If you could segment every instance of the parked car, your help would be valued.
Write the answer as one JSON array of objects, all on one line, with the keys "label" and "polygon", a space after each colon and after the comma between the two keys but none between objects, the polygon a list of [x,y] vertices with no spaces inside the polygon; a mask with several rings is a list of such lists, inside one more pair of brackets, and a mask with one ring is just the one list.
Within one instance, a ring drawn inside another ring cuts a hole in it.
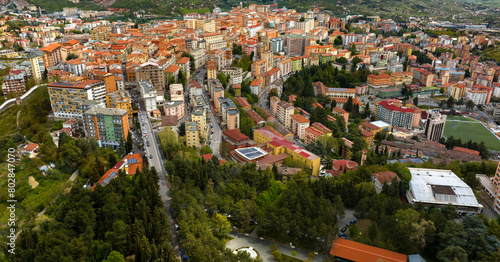
[{"label": "parked car", "polygon": [[343,227],[341,230],[342,234],[343,233],[347,231],[347,227]]},{"label": "parked car", "polygon": [[186,254],[184,253],[181,254],[182,261],[188,261],[188,258]]},{"label": "parked car", "polygon": [[149,147],[150,146],[149,139],[147,142],[147,147]]},{"label": "parked car", "polygon": [[150,155],[150,159],[154,158],[153,157],[151,153]]}]

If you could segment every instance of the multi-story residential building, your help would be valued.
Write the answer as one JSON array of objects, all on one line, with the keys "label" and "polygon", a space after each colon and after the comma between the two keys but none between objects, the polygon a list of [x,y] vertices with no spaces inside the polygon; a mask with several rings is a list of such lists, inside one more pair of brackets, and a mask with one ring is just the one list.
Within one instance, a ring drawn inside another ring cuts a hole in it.
[{"label": "multi-story residential building", "polygon": [[116,149],[120,144],[120,140],[122,139],[126,140],[129,130],[128,111],[114,108],[110,108],[92,107],[83,114],[85,134],[87,138],[95,138],[101,147],[112,147]]},{"label": "multi-story residential building", "polygon": [[199,145],[199,133],[197,123],[196,121],[191,121],[193,122],[187,122],[185,126],[186,132],[186,145],[189,147],[193,147],[197,148]]},{"label": "multi-story residential building", "polygon": [[413,76],[413,74],[409,72],[404,72],[400,73],[394,72],[391,75],[390,80],[394,85],[399,86],[404,84],[408,85],[412,84]]},{"label": "multi-story residential building", "polygon": [[466,86],[465,84],[460,83],[456,83],[449,86],[447,91],[448,95],[452,97],[457,101],[459,100],[465,96]]},{"label": "multi-story residential building", "polygon": [[308,144],[316,140],[322,135],[325,133],[316,128],[312,126],[310,126],[305,129],[305,134],[304,143],[307,144]]},{"label": "multi-story residential building", "polygon": [[156,99],[157,93],[152,84],[151,81],[147,80],[142,80],[140,81],[139,82],[139,88],[141,97],[144,99],[145,109],[148,112],[157,109]]},{"label": "multi-story residential building", "polygon": [[207,132],[208,126],[206,123],[206,112],[205,108],[201,107],[195,107],[191,114],[191,121],[197,122],[198,131],[200,136],[205,139],[207,138]]},{"label": "multi-story residential building", "polygon": [[40,50],[44,52],[43,57],[43,61],[45,69],[49,70],[52,67],[63,61],[62,55],[61,48],[62,45],[58,43],[53,43],[41,49]]},{"label": "multi-story residential building", "polygon": [[198,81],[190,81],[188,84],[188,90],[190,99],[191,99],[196,96],[201,96],[203,95],[203,91],[202,87]]},{"label": "multi-story residential building", "polygon": [[82,76],[84,72],[86,69],[86,62],[78,59],[73,59],[66,62],[66,63],[68,71],[72,73],[76,76]]},{"label": "multi-story residential building", "polygon": [[164,71],[165,69],[161,66],[155,63],[151,62],[147,62],[142,64],[138,67],[136,67],[136,81],[138,82],[142,80],[150,80],[152,84],[154,89],[158,92],[159,95],[163,95],[165,87],[165,75]]},{"label": "multi-story residential building", "polygon": [[466,99],[471,101],[475,103],[474,104],[478,105],[482,105],[486,104],[487,97],[488,95],[487,91],[483,90],[471,89],[466,89],[465,96]]},{"label": "multi-story residential building", "polygon": [[254,94],[259,95],[259,93],[261,89],[261,80],[259,79],[255,79],[251,82],[250,86],[252,94]]},{"label": "multi-story residential building", "polygon": [[3,93],[6,98],[9,94],[13,94],[15,96],[19,96],[23,94],[26,90],[25,91],[25,86],[27,77],[26,75],[26,71],[22,70],[12,70],[14,71],[10,71],[8,75],[5,75],[3,80],[2,87]]},{"label": "multi-story residential building", "polygon": [[293,72],[295,72],[301,70],[303,65],[301,64],[303,64],[302,61],[303,63],[302,57],[293,57],[292,59],[291,57],[292,71]]},{"label": "multi-story residential building", "polygon": [[190,58],[188,57],[182,57],[182,58],[177,61],[176,60],[176,65],[179,66],[179,67],[183,72],[187,74],[187,78],[189,78],[191,70],[190,65]]},{"label": "multi-story residential building", "polygon": [[339,107],[334,107],[332,110],[332,112],[335,116],[340,115],[338,116],[342,116],[346,126],[345,126],[347,130],[349,115],[349,113],[343,109]]},{"label": "multi-story residential building", "polygon": [[377,113],[378,118],[394,127],[399,127],[404,128],[410,130],[412,129],[414,113],[414,109],[394,105],[392,102],[384,101],[379,103]]},{"label": "multi-story residential building", "polygon": [[32,75],[34,79],[36,84],[40,84],[42,81],[42,77],[45,70],[43,59],[44,57],[44,52],[42,51],[36,51],[29,54],[32,70]]},{"label": "multi-story residential building", "polygon": [[219,97],[220,113],[222,117],[222,124],[224,127],[225,125],[228,130],[241,128],[240,127],[240,119],[239,111],[236,106],[232,101],[231,99],[222,97]]},{"label": "multi-story residential building", "polygon": [[109,37],[111,32],[111,27],[107,26],[103,26],[105,27],[98,27],[94,28],[90,31],[91,39],[91,40],[98,41],[109,41]]},{"label": "multi-story residential building", "polygon": [[277,108],[276,117],[278,121],[285,125],[285,128],[289,129],[291,125],[291,115],[294,114],[294,110],[295,108],[287,102],[283,101],[281,101],[277,103]]},{"label": "multi-story residential building", "polygon": [[389,80],[391,80],[391,76],[387,74],[382,74],[378,75],[370,74],[367,78],[367,85],[374,88],[387,87],[393,83]]},{"label": "multi-story residential building", "polygon": [[194,49],[190,51],[190,53],[194,59],[194,70],[198,71],[201,68],[205,65],[207,61],[206,58],[205,49],[197,48],[199,49]]},{"label": "multi-story residential building", "polygon": [[310,126],[310,121],[303,116],[299,114],[292,114],[291,116],[290,114],[291,122],[291,126],[290,131],[296,135],[299,139],[304,139],[305,137],[305,129]]},{"label": "multi-story residential building", "polygon": [[52,110],[56,117],[69,118],[82,118],[82,109],[83,103],[87,100],[95,100],[99,102],[105,102],[105,94],[106,94],[104,82],[99,80],[89,80],[78,83],[63,83],[53,82],[48,85],[48,89]]},{"label": "multi-story residential building", "polygon": [[216,60],[209,60],[207,63],[207,79],[216,79],[217,77],[217,65],[215,61]]},{"label": "multi-story residential building", "polygon": [[173,101],[184,101],[184,89],[182,84],[172,84],[169,86],[169,90],[170,100]]},{"label": "multi-story residential building", "polygon": [[128,113],[128,117],[131,118],[133,117],[132,106],[132,100],[130,95],[128,91],[123,91],[118,91],[112,92],[106,94],[106,106],[109,108],[116,108],[126,110]]},{"label": "multi-story residential building", "polygon": [[284,48],[283,47],[284,42],[283,38],[277,37],[270,39],[270,41],[271,49],[273,53],[276,53],[283,52]]},{"label": "multi-story residential building", "polygon": [[176,116],[177,118],[177,120],[179,120],[185,116],[185,105],[184,101],[166,101],[163,106],[164,108],[164,112],[166,116]]},{"label": "multi-story residential building", "polygon": [[115,75],[111,73],[107,73],[102,71],[97,70],[93,70],[89,72],[88,77],[91,79],[100,80],[104,82],[106,88],[106,92],[109,93],[113,92],[117,90],[116,81]]},{"label": "multi-story residential building", "polygon": [[240,84],[242,83],[242,69],[237,67],[227,67],[223,69],[222,68],[221,72],[227,74],[229,77],[229,85]]},{"label": "multi-story residential building", "polygon": [[446,115],[442,115],[437,111],[429,111],[428,109],[427,114],[428,114],[425,126],[425,133],[427,137],[428,140],[433,140],[431,141],[439,142],[439,141],[443,134],[446,121]]},{"label": "multi-story residential building", "polygon": [[252,63],[251,68],[251,72],[252,76],[256,77],[267,71],[266,62],[265,60],[261,59]]}]

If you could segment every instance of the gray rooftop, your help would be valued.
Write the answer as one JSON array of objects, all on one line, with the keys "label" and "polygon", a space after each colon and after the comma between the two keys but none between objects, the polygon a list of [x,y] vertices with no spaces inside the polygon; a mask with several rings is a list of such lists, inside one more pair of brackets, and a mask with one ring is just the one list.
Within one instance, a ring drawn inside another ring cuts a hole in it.
[{"label": "gray rooftop", "polygon": [[96,107],[92,107],[83,114],[90,115],[103,115],[118,116],[122,116],[127,114],[129,112],[126,110],[114,108],[108,108]]}]

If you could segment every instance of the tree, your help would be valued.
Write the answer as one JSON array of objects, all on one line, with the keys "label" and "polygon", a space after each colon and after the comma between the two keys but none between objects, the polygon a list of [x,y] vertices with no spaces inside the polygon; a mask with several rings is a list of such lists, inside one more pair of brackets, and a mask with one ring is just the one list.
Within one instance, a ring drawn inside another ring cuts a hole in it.
[{"label": "tree", "polygon": [[71,53],[67,55],[66,60],[67,61],[72,60],[78,58],[78,55]]},{"label": "tree", "polygon": [[337,45],[342,45],[342,36],[338,35],[340,36],[337,36],[334,40],[334,45],[339,46]]},{"label": "tree", "polygon": [[441,87],[440,89],[440,93],[443,94],[445,93],[445,88]]},{"label": "tree", "polygon": [[117,151],[118,155],[121,157],[122,157],[127,153],[126,150],[126,146],[125,141],[122,136],[122,138],[120,138],[119,145]]},{"label": "tree", "polygon": [[353,101],[352,97],[349,97],[346,103],[344,104],[343,109],[348,112],[351,112],[353,108]]},{"label": "tree", "polygon": [[126,139],[125,148],[126,154],[127,154],[131,152],[132,152],[133,148],[133,141],[131,133],[132,132],[128,132],[127,141]]},{"label": "tree", "polygon": [[469,100],[466,104],[466,108],[470,110],[474,110],[473,109],[475,105],[475,103],[471,100]]},{"label": "tree", "polygon": [[182,122],[179,127],[178,133],[179,137],[181,136],[185,136],[185,122]]},{"label": "tree", "polygon": [[446,105],[447,104],[449,108],[453,108],[456,102],[454,98],[452,97],[451,97],[446,101]]},{"label": "tree", "polygon": [[357,64],[363,61],[362,59],[356,56],[356,57],[353,58],[351,62],[352,63],[351,68],[351,72],[354,73],[357,69]]},{"label": "tree", "polygon": [[437,254],[437,259],[441,262],[452,262],[457,260],[461,262],[467,262],[468,260],[467,252],[461,247],[459,246],[452,246],[454,245],[446,247],[444,250],[439,251]]},{"label": "tree", "polygon": [[341,64],[345,64],[349,61],[344,57],[340,57],[336,59],[336,62]]},{"label": "tree", "polygon": [[211,148],[209,147],[211,146],[205,145],[200,149],[200,154],[203,155],[208,154],[212,154],[213,152]]},{"label": "tree", "polygon": [[418,105],[419,100],[417,96],[413,98],[413,102],[415,106],[419,106]]},{"label": "tree", "polygon": [[217,75],[217,78],[221,83],[224,89],[226,89],[228,84],[228,77],[225,73],[221,72]]},{"label": "tree", "polygon": [[464,79],[465,78],[471,77],[471,73],[469,68],[468,67],[465,71]]},{"label": "tree", "polygon": [[332,99],[330,107],[332,109],[336,107],[337,105],[337,101],[334,99]]},{"label": "tree", "polygon": [[112,251],[103,262],[125,262],[125,259],[123,255],[116,251]]},{"label": "tree", "polygon": [[213,216],[211,223],[212,221],[212,227],[214,231],[214,235],[220,239],[224,239],[231,230],[231,225],[229,221],[228,222],[227,217],[221,214],[218,213]]}]

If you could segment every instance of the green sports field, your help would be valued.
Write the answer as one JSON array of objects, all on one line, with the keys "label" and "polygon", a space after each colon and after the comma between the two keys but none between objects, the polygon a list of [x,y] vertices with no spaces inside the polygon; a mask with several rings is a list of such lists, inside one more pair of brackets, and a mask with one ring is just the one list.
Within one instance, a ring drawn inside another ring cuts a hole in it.
[{"label": "green sports field", "polygon": [[487,148],[490,150],[500,151],[500,141],[492,134],[478,121],[471,119],[459,116],[447,116],[447,119],[443,136],[446,138],[450,137],[452,134],[455,139],[461,138],[462,142],[466,142],[470,140],[474,142],[481,143],[479,142],[484,141]]}]

